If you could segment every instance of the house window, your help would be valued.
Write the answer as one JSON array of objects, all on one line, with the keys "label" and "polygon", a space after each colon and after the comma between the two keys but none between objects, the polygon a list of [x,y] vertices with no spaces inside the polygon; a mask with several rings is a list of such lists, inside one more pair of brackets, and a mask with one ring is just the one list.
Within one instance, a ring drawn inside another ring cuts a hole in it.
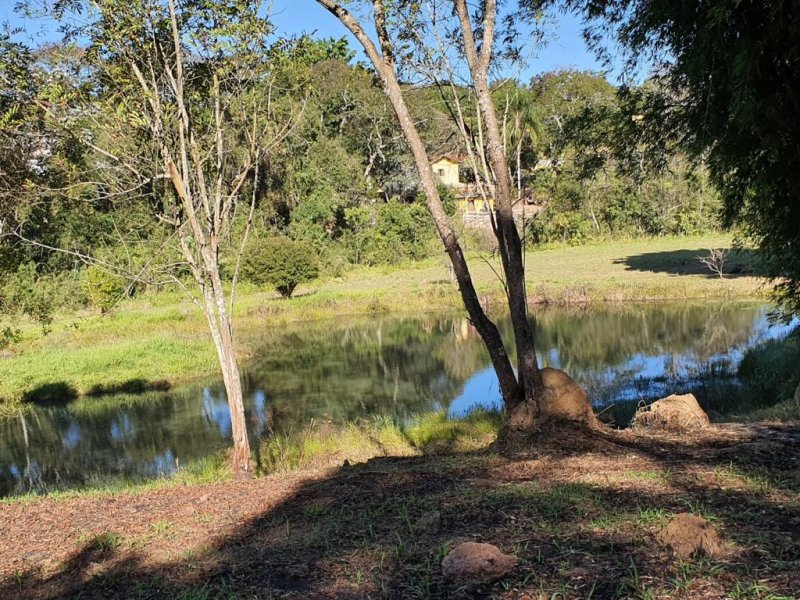
[{"label": "house window", "polygon": [[439,177],[444,178],[445,174],[445,170],[440,168],[437,172]]}]

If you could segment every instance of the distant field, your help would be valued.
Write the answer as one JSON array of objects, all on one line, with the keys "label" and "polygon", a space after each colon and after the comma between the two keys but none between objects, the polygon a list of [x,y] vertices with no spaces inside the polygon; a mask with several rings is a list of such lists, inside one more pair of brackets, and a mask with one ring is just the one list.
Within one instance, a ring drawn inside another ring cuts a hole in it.
[{"label": "distant field", "polygon": [[[756,276],[755,262],[750,252],[729,255],[727,270],[738,271],[722,280],[711,272],[698,260],[712,248],[730,248],[732,243],[730,236],[662,238],[617,242],[607,242],[573,247],[563,246],[526,253],[528,292],[534,297],[548,291],[547,299],[555,301],[570,301],[569,293],[582,290],[593,300],[680,298],[738,297],[758,295],[764,280]],[[438,261],[427,261],[401,271],[382,272],[377,269],[356,270],[340,280],[328,282],[319,289],[327,291],[350,293],[375,291],[404,293],[449,280],[444,256]],[[470,262],[475,283],[484,290],[495,289],[500,285],[493,269],[499,270],[499,261],[488,254],[473,256]]]},{"label": "distant field", "polygon": [[[34,397],[77,395],[123,388],[141,388],[215,373],[215,355],[207,336],[204,319],[196,307],[177,293],[163,293],[123,303],[114,313],[104,316],[88,313],[59,316],[47,337],[31,324],[23,326],[24,340],[0,358],[0,399],[13,402],[28,394]],[[710,248],[731,247],[729,236],[653,239],[545,249],[527,253],[528,289],[531,302],[572,303],[610,301],[753,298],[765,293],[764,280],[755,276],[754,262],[750,255],[730,256],[728,267],[733,273],[722,280],[708,271],[697,258]],[[357,268],[341,278],[320,281],[299,289],[295,298],[283,301],[275,293],[242,288],[237,305],[237,322],[241,335],[240,353],[246,358],[248,333],[256,328],[314,319],[396,311],[419,312],[462,308],[443,257],[401,267]],[[492,307],[501,308],[501,285],[493,269],[499,271],[498,260],[488,255],[472,255],[470,262],[478,291],[492,300]]]}]

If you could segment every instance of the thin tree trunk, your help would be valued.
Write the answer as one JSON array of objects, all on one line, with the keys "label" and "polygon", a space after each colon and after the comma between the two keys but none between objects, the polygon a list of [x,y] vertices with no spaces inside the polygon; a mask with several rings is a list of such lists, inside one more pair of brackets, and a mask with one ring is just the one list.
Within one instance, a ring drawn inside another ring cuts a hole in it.
[{"label": "thin tree trunk", "polygon": [[251,453],[246,423],[243,399],[243,392],[240,374],[235,355],[232,338],[223,333],[218,353],[223,372],[223,377],[231,418],[231,426],[233,442],[233,451],[231,459],[232,469],[235,476],[240,477],[247,477],[252,473]]},{"label": "thin tree trunk", "polygon": [[487,0],[484,11],[483,43],[479,54],[476,46],[466,0],[454,0],[461,26],[467,60],[478,100],[478,105],[485,127],[487,154],[490,165],[496,179],[495,200],[497,226],[496,233],[498,238],[500,253],[507,279],[508,301],[518,356],[518,396],[506,405],[511,411],[521,401],[531,404],[528,412],[534,419],[538,414],[538,404],[544,386],[536,355],[533,329],[528,319],[524,264],[520,237],[513,218],[513,188],[496,113],[488,82],[488,67],[491,56],[494,31],[495,0]]},{"label": "thin tree trunk", "polygon": [[235,347],[231,325],[227,314],[223,311],[220,315],[219,308],[220,301],[224,305],[224,298],[217,298],[213,292],[208,292],[205,299],[207,316],[216,352],[221,369],[231,421],[231,430],[233,441],[233,450],[231,458],[231,468],[235,477],[248,477],[252,471],[251,454],[245,416],[241,379],[235,352]]}]

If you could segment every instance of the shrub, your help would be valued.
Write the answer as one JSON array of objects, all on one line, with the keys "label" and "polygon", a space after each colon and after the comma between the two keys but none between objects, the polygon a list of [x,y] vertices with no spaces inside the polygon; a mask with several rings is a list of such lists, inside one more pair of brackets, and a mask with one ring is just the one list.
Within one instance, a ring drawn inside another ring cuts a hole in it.
[{"label": "shrub", "polygon": [[430,254],[429,242],[434,236],[433,226],[425,206],[416,202],[412,203],[405,203],[395,200],[366,207],[358,207],[345,210],[345,224],[348,232],[342,240],[351,251],[354,263],[364,264],[396,264],[405,260],[418,260]]},{"label": "shrub", "polygon": [[[9,277],[0,287],[0,314],[11,315],[21,314],[29,317],[42,326],[44,332],[47,333],[52,320],[52,313],[54,306],[54,301],[43,285],[43,279],[37,272],[34,263],[23,263],[17,270],[15,274]],[[11,334],[16,330],[12,328],[4,332],[3,337],[6,343],[15,342],[16,336]]]},{"label": "shrub", "polygon": [[83,285],[83,289],[90,304],[98,308],[104,313],[111,309],[120,299],[126,293],[126,285],[123,279],[101,268],[94,266],[90,266],[85,270]]},{"label": "shrub", "polygon": [[271,237],[256,241],[249,249],[243,258],[241,271],[242,278],[257,285],[271,285],[284,297],[290,297],[298,284],[309,281],[317,277],[319,273],[319,268],[315,249],[311,244],[301,241],[297,241],[284,237]]}]

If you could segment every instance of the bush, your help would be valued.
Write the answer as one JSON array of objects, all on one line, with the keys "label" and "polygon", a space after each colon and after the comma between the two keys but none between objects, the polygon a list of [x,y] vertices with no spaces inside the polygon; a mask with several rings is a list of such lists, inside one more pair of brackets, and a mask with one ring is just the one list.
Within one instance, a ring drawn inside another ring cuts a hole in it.
[{"label": "bush", "polygon": [[120,299],[126,292],[126,283],[123,279],[101,268],[94,266],[90,266],[85,270],[83,285],[83,289],[90,304],[98,308],[104,313],[113,308]]},{"label": "bush", "polygon": [[[12,276],[8,277],[6,281],[0,287],[0,314],[11,315],[21,314],[29,317],[41,325],[45,333],[49,330],[49,326],[52,321],[52,313],[54,306],[53,300],[43,287],[42,283],[43,279],[39,276],[33,263],[23,263]],[[15,329],[5,330],[3,337],[6,343],[15,342],[15,336],[11,334]]]},{"label": "bush", "polygon": [[256,241],[249,249],[243,258],[241,271],[243,279],[258,285],[271,285],[284,297],[290,297],[298,284],[309,281],[317,277],[319,273],[319,267],[314,247],[307,242],[297,241],[284,237],[271,237]]},{"label": "bush", "polygon": [[385,203],[378,203],[369,207],[357,207],[345,210],[345,223],[347,230],[342,242],[351,250],[353,261],[358,264],[396,264],[406,260],[419,260],[431,254],[429,242],[434,236],[433,225],[424,205],[417,203],[405,203],[393,200]]},{"label": "bush", "polygon": [[747,351],[740,364],[738,372],[739,379],[748,388],[754,400],[753,404],[771,405],[777,402],[792,399],[795,390],[798,383],[798,370],[797,366],[800,361],[800,327],[795,327],[790,334],[783,339],[771,340]]}]

